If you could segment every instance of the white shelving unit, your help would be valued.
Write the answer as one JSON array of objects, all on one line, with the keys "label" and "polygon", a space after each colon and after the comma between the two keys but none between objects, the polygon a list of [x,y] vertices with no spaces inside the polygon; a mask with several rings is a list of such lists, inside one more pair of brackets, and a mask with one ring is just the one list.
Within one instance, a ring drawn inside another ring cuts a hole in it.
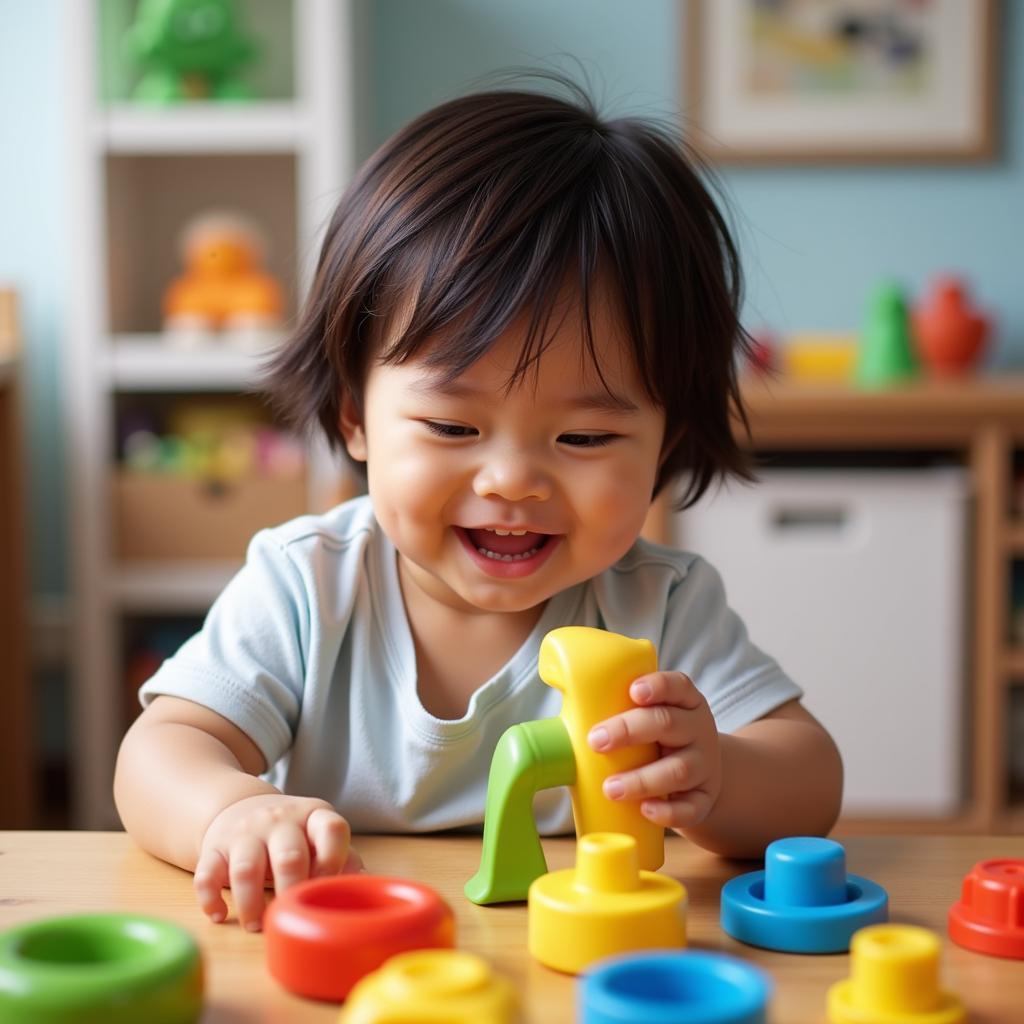
[{"label": "white shelving unit", "polygon": [[[119,562],[113,552],[110,491],[118,397],[130,394],[242,393],[254,382],[261,355],[217,344],[193,349],[166,347],[159,335],[159,291],[178,268],[174,244],[177,229],[205,194],[258,214],[270,239],[268,267],[290,286],[292,313],[310,282],[324,225],[355,165],[357,24],[354,0],[246,0],[240,9],[254,35],[262,31],[276,83],[263,100],[243,104],[193,103],[166,108],[138,105],[112,91],[110,67],[102,55],[136,8],[136,0],[75,0],[64,9],[71,200],[67,240],[73,273],[66,360],[74,602],[71,782],[75,827],[106,828],[117,824],[111,793],[113,763],[123,728],[122,633],[125,615],[202,614],[240,563],[233,561]],[[339,471],[319,449],[309,459],[308,508],[327,508],[336,493]]]}]

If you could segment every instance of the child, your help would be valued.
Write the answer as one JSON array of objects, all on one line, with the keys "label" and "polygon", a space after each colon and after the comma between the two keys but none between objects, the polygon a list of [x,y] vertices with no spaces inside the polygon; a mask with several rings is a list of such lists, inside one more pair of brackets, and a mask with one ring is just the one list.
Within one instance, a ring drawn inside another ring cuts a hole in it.
[{"label": "child", "polygon": [[[268,877],[278,890],[311,875],[359,869],[348,836],[354,831],[416,832],[480,825],[491,753],[503,731],[513,723],[557,715],[561,697],[535,675],[539,641],[557,625],[591,625],[655,642],[661,671],[632,683],[633,709],[594,727],[589,741],[599,752],[638,742],[659,743],[659,760],[606,782],[608,798],[640,801],[644,815],[723,855],[756,856],[776,836],[827,832],[838,814],[842,767],[832,739],[800,704],[801,690],[747,638],[715,571],[698,557],[638,540],[652,498],[686,476],[685,502],[694,502],[717,477],[750,475],[730,430],[730,409],[740,409],[734,362],[746,339],[738,322],[739,262],[725,223],[677,139],[638,119],[602,121],[581,92],[574,101],[512,90],[467,96],[427,112],[393,137],[362,167],[329,224],[309,302],[297,331],[272,366],[272,385],[297,424],[319,423],[330,442],[365,469],[369,495],[256,535],[243,567],[211,609],[205,626],[141,688],[144,710],[121,744],[115,779],[115,799],[127,830],[153,854],[194,872],[198,901],[213,921],[225,920],[224,888],[231,887],[241,924],[259,929]],[[538,797],[538,826],[546,833],[572,830],[568,795],[561,789]]]}]

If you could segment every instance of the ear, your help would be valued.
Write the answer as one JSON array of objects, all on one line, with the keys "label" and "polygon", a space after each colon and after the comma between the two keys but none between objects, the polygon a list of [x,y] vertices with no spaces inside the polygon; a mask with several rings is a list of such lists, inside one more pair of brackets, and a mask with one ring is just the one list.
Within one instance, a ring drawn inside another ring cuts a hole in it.
[{"label": "ear", "polygon": [[367,447],[365,430],[362,415],[350,392],[346,391],[342,398],[339,426],[349,456],[356,461],[363,462],[367,461]]}]

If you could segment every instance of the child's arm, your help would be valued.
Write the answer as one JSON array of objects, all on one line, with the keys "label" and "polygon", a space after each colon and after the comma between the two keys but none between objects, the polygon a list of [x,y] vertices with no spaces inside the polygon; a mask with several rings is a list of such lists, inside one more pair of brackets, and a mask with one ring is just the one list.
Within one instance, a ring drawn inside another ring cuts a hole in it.
[{"label": "child's arm", "polygon": [[769,841],[788,835],[824,835],[830,830],[838,815],[842,790],[842,766],[837,747],[824,729],[795,699],[733,734],[719,734],[705,698],[686,676],[677,672],[659,672],[633,682],[630,694],[639,706],[602,723],[590,733],[591,745],[598,751],[645,742],[658,742],[663,757],[647,766],[606,780],[605,793],[613,799],[641,799],[644,816],[682,833],[701,846],[727,856],[760,857]]},{"label": "child's arm", "polygon": [[264,758],[250,738],[228,720],[197,703],[161,695],[139,716],[122,741],[115,772],[114,797],[125,828],[143,848],[160,858],[195,872],[196,893],[203,910],[218,922],[227,914],[220,890],[231,887],[240,921],[246,928],[258,928],[264,910],[264,884],[269,872],[278,890],[308,877],[313,869],[322,874],[359,867],[358,857],[350,850],[348,823],[324,800],[285,796],[256,776],[265,769]]}]

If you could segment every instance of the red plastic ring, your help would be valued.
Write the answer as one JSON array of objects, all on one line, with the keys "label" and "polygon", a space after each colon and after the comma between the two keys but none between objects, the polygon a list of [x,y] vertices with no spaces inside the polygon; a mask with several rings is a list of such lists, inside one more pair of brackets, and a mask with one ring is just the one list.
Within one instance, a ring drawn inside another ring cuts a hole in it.
[{"label": "red plastic ring", "polygon": [[964,878],[961,900],[950,908],[948,926],[950,938],[959,945],[974,951],[1007,958],[1024,959],[1024,859],[994,859],[978,862]]},{"label": "red plastic ring", "polygon": [[292,886],[270,903],[264,921],[268,970],[277,981],[294,994],[317,999],[341,1002],[357,982],[397,953],[420,948],[452,948],[454,944],[454,916],[448,905],[432,888],[406,879],[359,874],[314,878]]}]

